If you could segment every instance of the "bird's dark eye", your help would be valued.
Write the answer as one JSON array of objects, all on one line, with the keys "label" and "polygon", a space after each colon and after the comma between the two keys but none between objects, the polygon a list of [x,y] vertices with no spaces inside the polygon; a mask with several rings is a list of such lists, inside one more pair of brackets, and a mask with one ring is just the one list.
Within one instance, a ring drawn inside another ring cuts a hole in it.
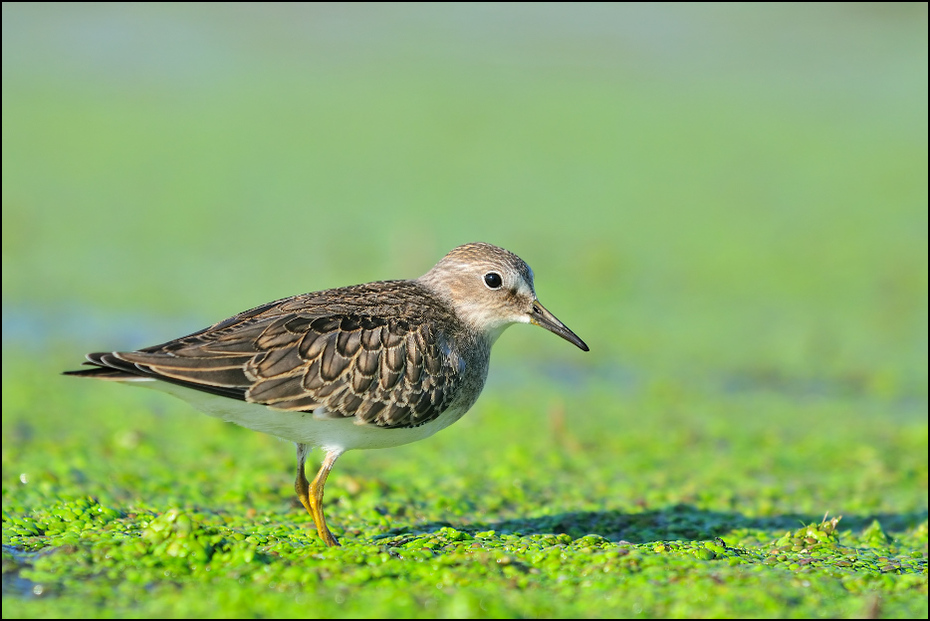
[{"label": "bird's dark eye", "polygon": [[500,288],[502,284],[502,280],[501,275],[495,272],[490,272],[484,275],[484,280],[485,284],[491,289],[496,289]]}]

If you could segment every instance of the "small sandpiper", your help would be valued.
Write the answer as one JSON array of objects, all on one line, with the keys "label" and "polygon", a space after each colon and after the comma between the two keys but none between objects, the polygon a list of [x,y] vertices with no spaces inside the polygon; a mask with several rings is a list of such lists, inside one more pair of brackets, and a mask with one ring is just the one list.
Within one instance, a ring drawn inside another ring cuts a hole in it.
[{"label": "small sandpiper", "polygon": [[[424,439],[457,421],[476,402],[486,380],[491,347],[503,330],[513,323],[531,323],[547,329],[587,352],[588,346],[536,300],[532,269],[514,253],[487,243],[471,243],[455,248],[419,279],[382,281],[298,295],[255,307],[192,334],[137,351],[87,354],[88,368],[64,374],[151,386],[182,398],[209,415],[297,443],[298,462],[295,489],[300,500],[313,519],[320,537],[329,547],[339,544],[326,525],[322,504],[325,482],[337,458],[347,450],[392,447]],[[321,447],[326,454],[313,482],[307,480],[303,466],[312,447]]]}]

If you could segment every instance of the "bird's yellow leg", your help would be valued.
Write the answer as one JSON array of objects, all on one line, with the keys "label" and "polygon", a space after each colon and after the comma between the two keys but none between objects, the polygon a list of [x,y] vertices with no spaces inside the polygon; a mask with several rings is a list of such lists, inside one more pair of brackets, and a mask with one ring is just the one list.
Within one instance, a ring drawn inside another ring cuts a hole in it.
[{"label": "bird's yellow leg", "polygon": [[311,513],[321,539],[329,546],[339,546],[338,542],[327,527],[323,510],[323,502],[324,488],[328,475],[342,451],[328,451],[316,476],[310,485],[308,497]]},{"label": "bird's yellow leg", "polygon": [[308,445],[298,444],[298,468],[297,479],[295,483],[295,490],[303,505],[311,516],[316,526],[319,535],[327,546],[339,546],[338,542],[329,530],[326,524],[322,505],[325,483],[329,473],[341,452],[332,450],[327,452],[316,476],[309,485],[304,472],[304,465],[309,449]]},{"label": "bird's yellow leg", "polygon": [[297,443],[297,455],[298,459],[297,474],[295,485],[295,490],[301,503],[310,514],[313,515],[308,499],[309,489],[309,484],[305,474],[305,461],[310,449],[308,445]]}]

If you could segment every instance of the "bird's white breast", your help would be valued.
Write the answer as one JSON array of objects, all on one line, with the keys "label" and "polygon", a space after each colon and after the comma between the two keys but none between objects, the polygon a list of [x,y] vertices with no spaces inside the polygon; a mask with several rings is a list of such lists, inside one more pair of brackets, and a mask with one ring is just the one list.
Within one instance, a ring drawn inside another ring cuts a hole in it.
[{"label": "bird's white breast", "polygon": [[197,409],[213,417],[290,441],[320,447],[327,451],[336,450],[387,448],[414,442],[430,436],[455,422],[465,413],[472,403],[461,404],[456,399],[448,409],[435,419],[418,427],[400,428],[385,428],[370,424],[357,424],[355,418],[334,417],[311,412],[299,412],[275,410],[264,405],[224,397],[163,381],[141,379],[125,382],[133,385],[154,388],[185,400]]}]

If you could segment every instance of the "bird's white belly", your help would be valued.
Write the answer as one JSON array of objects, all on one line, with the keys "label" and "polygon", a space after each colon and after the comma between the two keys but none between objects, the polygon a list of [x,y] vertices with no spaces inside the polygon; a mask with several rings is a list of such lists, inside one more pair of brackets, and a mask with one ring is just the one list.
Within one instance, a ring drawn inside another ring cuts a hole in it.
[{"label": "bird's white belly", "polygon": [[123,383],[157,389],[173,395],[186,401],[199,410],[211,416],[290,441],[342,452],[353,449],[389,448],[421,440],[452,424],[462,416],[468,408],[454,404],[434,420],[416,427],[390,429],[368,424],[357,424],[355,418],[339,418],[316,415],[312,413],[274,410],[266,406],[212,394],[171,383],[143,378]]}]

